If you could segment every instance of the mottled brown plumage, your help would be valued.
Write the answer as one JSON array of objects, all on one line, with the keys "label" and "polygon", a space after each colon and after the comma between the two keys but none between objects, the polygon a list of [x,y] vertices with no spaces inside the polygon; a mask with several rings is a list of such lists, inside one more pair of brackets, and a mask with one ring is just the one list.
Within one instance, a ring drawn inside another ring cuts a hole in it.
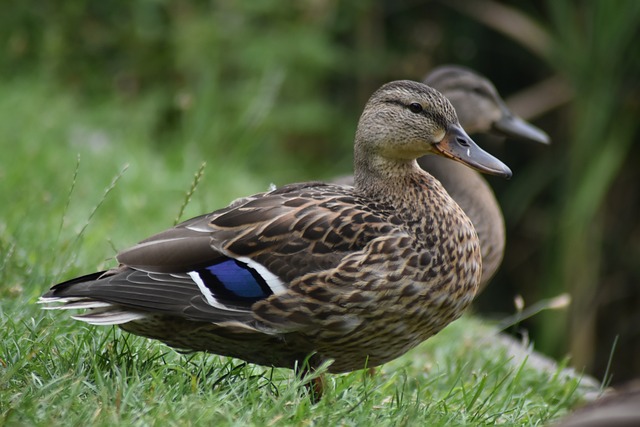
[{"label": "mottled brown plumage", "polygon": [[355,141],[355,188],[319,183],[294,184],[238,200],[228,207],[190,220],[150,238],[117,255],[119,267],[56,285],[41,298],[44,303],[62,303],[52,308],[87,308],[88,312],[75,318],[97,324],[117,324],[127,331],[163,341],[174,347],[231,356],[264,365],[293,368],[302,364],[308,355],[311,369],[330,359],[329,372],[344,372],[380,365],[405,353],[459,317],[476,292],[481,270],[481,258],[477,234],[468,218],[435,179],[417,167],[416,158],[430,152],[456,158],[469,165],[496,175],[509,176],[511,172],[501,162],[479,149],[458,125],[454,109],[442,95],[424,84],[402,80],[384,85],[370,98],[361,117]]}]

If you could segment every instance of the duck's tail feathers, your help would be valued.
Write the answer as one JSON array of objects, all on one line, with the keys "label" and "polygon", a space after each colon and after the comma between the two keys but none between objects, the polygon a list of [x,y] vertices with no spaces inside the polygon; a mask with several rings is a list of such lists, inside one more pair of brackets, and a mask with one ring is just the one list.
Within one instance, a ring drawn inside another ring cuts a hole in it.
[{"label": "duck's tail feathers", "polygon": [[42,309],[49,310],[88,310],[84,313],[72,316],[73,319],[96,325],[118,325],[141,319],[148,316],[148,314],[140,311],[128,309],[119,305],[84,297],[72,296],[66,296],[68,290],[75,285],[95,281],[104,275],[106,271],[101,271],[69,280],[54,286],[36,302],[43,305]]}]

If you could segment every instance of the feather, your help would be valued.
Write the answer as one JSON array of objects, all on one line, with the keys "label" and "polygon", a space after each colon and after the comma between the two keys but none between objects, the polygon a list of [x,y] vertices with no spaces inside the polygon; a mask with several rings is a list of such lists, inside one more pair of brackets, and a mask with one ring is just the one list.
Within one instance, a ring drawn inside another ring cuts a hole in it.
[{"label": "feather", "polygon": [[81,315],[76,315],[72,316],[73,319],[85,322],[89,324],[102,326],[111,325],[118,325],[142,319],[148,316],[145,313],[116,308],[112,307],[110,308],[105,307],[103,310],[93,310]]}]

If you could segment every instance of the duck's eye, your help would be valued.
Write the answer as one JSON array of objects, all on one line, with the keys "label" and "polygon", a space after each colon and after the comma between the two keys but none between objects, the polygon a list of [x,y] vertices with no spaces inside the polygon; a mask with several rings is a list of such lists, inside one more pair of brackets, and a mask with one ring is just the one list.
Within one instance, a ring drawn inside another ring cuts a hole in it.
[{"label": "duck's eye", "polygon": [[411,103],[409,106],[410,111],[414,113],[419,113],[423,111],[423,108],[421,104],[419,103],[413,102],[415,103]]}]

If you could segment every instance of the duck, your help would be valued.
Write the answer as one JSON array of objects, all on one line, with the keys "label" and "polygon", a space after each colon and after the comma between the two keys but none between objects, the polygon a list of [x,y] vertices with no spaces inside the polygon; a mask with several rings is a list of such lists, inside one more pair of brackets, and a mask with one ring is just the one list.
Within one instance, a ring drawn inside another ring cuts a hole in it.
[{"label": "duck", "polygon": [[[434,69],[423,78],[423,82],[444,94],[454,107],[460,123],[468,134],[488,134],[536,143],[549,144],[551,139],[545,132],[520,118],[509,109],[492,82],[487,78],[468,68],[457,65],[443,65]],[[483,291],[499,269],[505,253],[506,237],[504,216],[492,188],[480,173],[448,158],[428,155],[418,159],[419,165],[441,183],[452,198],[456,201],[471,220],[479,237],[483,262],[481,279],[479,285],[478,293]],[[344,176],[332,181],[345,185],[353,185],[353,176]]]},{"label": "duck", "polygon": [[39,300],[48,309],[83,309],[72,318],[94,325],[116,325],[130,333],[155,339],[181,351],[202,351],[241,359],[254,364],[312,372],[321,367],[330,373],[344,373],[377,366],[399,357],[438,332],[461,315],[475,297],[481,273],[480,244],[473,224],[436,179],[421,169],[415,160],[426,154],[446,156],[484,173],[510,178],[511,169],[476,145],[459,124],[454,107],[441,93],[420,82],[402,80],[386,83],[372,94],[359,119],[354,142],[354,187],[318,182],[296,183],[238,199],[225,208],[187,220],[116,254],[117,267],[78,277],[51,287]]}]

